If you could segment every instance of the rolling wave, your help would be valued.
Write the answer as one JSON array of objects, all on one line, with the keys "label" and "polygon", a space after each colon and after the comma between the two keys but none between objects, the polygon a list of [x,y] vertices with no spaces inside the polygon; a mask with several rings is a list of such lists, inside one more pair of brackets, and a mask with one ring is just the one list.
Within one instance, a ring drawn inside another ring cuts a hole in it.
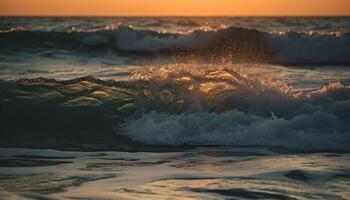
[{"label": "rolling wave", "polygon": [[288,64],[302,65],[303,64],[350,64],[350,58],[347,53],[350,52],[350,33],[344,33],[340,35],[336,34],[328,34],[324,35],[289,32],[281,34],[268,33],[256,30],[232,27],[210,31],[198,30],[188,34],[181,34],[161,33],[150,30],[138,30],[127,27],[120,27],[115,30],[95,30],[83,32],[58,32],[26,31],[21,29],[0,33],[0,37],[1,49],[5,50],[9,49],[28,48],[61,48],[75,50],[79,50],[85,48],[92,50],[105,49],[111,49],[128,54],[143,56],[148,55],[174,56],[178,58],[197,59],[201,60],[219,62],[217,61],[240,63],[240,62],[261,63]]},{"label": "rolling wave", "polygon": [[91,77],[86,77],[72,80],[62,81],[41,78],[33,79],[23,79],[16,81],[1,81],[0,86],[1,113],[2,128],[11,132],[20,129],[27,131],[32,130],[104,130],[114,128],[119,134],[141,143],[151,145],[215,145],[281,147],[305,151],[350,151],[350,114],[350,85],[339,82],[330,83],[320,88],[306,91],[296,91],[290,86],[282,82],[274,80],[265,80],[224,67],[192,67],[171,66],[158,68],[144,68],[134,71],[130,76],[130,81],[104,81]]}]

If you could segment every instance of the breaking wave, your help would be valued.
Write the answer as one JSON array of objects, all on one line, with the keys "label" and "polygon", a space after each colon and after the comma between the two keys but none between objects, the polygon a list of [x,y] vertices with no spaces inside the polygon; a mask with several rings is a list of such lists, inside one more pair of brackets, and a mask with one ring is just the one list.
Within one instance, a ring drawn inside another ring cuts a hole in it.
[{"label": "breaking wave", "polygon": [[309,151],[350,151],[350,87],[348,83],[334,82],[317,89],[305,91],[296,91],[290,86],[280,81],[269,79],[265,80],[244,73],[244,70],[235,70],[225,67],[210,67],[168,66],[157,68],[144,68],[134,71],[130,76],[130,81],[104,81],[91,77],[87,77],[65,81],[41,78],[35,79],[24,79],[16,81],[2,81],[0,85],[1,114],[2,128],[12,130],[16,129],[33,130],[41,129],[98,130],[114,128],[118,133],[143,144],[160,145],[218,145],[241,146],[281,147],[298,150]]},{"label": "breaking wave", "polygon": [[235,62],[233,63],[250,62],[288,64],[350,64],[350,58],[347,53],[350,52],[350,33],[336,34],[311,34],[290,32],[281,34],[263,32],[256,30],[232,27],[210,31],[198,30],[188,34],[159,33],[151,30],[138,30],[126,27],[120,27],[115,30],[95,30],[83,32],[57,32],[27,31],[20,29],[16,29],[9,31],[0,33],[0,41],[2,49],[43,47],[52,48],[61,48],[77,50],[84,48],[92,50],[103,49],[113,49],[125,53],[142,56],[151,55],[166,55],[184,59],[196,59],[210,61]]},{"label": "breaking wave", "polygon": [[226,68],[207,69],[203,68],[161,68],[141,69],[131,75],[132,80],[142,80],[148,82],[148,88],[142,92],[148,101],[146,105],[154,105],[151,113],[143,114],[140,118],[128,120],[121,126],[124,134],[135,140],[146,144],[169,145],[215,145],[281,147],[305,151],[326,150],[350,150],[350,114],[350,86],[338,82],[329,84],[318,89],[306,91],[293,91],[292,87],[276,80],[260,80],[256,77],[251,77]]}]

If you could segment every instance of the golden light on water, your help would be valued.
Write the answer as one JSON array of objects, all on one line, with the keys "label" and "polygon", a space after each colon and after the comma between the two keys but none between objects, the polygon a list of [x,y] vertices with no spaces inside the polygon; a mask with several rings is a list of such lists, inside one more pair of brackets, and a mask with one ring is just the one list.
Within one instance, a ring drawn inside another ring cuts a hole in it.
[{"label": "golden light on water", "polygon": [[24,0],[0,0],[0,15],[4,16],[8,15],[57,16],[83,16],[87,15],[94,16],[175,16],[210,16],[214,15],[225,16],[275,16],[300,15],[306,16],[319,15],[350,15],[350,4],[349,0],[175,0],[171,1],[161,0]]}]

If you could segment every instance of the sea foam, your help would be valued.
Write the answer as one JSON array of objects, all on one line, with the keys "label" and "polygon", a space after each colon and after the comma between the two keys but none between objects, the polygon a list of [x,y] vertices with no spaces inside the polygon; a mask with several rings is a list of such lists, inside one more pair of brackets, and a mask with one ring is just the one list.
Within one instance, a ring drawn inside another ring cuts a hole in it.
[{"label": "sea foam", "polygon": [[122,126],[124,131],[122,133],[128,136],[132,139],[145,144],[160,145],[217,145],[240,146],[278,147],[304,151],[337,150],[341,150],[350,151],[350,145],[349,132],[339,130],[338,126],[345,125],[337,116],[329,113],[318,111],[311,114],[304,114],[296,116],[291,119],[287,119],[274,117],[266,118],[234,110],[218,114],[205,112],[186,113],[175,115],[153,112],[144,115],[138,119],[129,121]]}]

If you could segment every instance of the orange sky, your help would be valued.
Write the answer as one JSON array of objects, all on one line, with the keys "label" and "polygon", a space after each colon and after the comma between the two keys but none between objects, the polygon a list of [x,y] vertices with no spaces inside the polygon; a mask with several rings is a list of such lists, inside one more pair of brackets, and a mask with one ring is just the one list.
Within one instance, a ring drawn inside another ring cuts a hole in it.
[{"label": "orange sky", "polygon": [[35,16],[44,15],[59,16],[70,15],[68,16],[76,15],[80,16],[84,15],[101,16],[134,16],[138,15],[145,16],[151,16],[166,15],[173,16],[177,15],[184,16],[195,16],[200,15],[209,16],[213,15],[220,16],[259,16],[263,15],[274,16],[301,15],[305,16],[316,15],[350,15],[350,0],[0,0],[0,15],[30,15]]}]

